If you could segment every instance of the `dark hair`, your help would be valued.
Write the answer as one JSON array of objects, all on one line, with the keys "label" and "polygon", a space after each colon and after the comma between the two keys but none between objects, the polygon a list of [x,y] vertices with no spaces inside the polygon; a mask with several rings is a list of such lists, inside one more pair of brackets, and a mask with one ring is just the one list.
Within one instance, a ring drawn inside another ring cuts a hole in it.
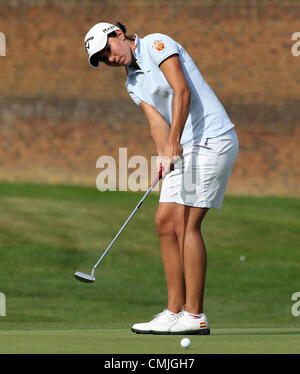
[{"label": "dark hair", "polygon": [[[120,28],[120,29],[124,34],[126,39],[134,41],[135,39],[135,35],[131,35],[127,36],[126,33],[127,31],[125,26],[119,22],[118,21],[115,25]],[[109,32],[108,37],[116,37],[117,35],[115,31],[114,31],[110,33]]]}]

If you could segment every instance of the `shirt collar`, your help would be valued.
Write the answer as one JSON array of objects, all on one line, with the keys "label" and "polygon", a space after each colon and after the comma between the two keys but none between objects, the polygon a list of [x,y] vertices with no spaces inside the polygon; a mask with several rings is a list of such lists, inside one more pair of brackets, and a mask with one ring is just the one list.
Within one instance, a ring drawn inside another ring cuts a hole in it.
[{"label": "shirt collar", "polygon": [[141,42],[140,44],[140,39],[136,33],[135,35],[135,43],[134,50],[133,48],[135,58],[138,58],[140,55],[140,48]]},{"label": "shirt collar", "polygon": [[[133,50],[133,54],[137,61],[137,63],[140,56],[141,50],[141,46],[140,39],[136,33],[135,36],[135,44]],[[138,69],[138,70],[132,67],[128,66],[126,69],[127,76],[133,73],[139,71],[140,73],[141,69]]]}]

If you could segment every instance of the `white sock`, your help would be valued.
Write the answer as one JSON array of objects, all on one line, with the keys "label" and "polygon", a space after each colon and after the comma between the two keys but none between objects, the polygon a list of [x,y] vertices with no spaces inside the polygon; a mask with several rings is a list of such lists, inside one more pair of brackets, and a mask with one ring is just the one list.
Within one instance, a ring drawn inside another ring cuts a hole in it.
[{"label": "white sock", "polygon": [[189,313],[189,315],[199,318],[202,318],[204,315],[204,313],[198,314]]}]

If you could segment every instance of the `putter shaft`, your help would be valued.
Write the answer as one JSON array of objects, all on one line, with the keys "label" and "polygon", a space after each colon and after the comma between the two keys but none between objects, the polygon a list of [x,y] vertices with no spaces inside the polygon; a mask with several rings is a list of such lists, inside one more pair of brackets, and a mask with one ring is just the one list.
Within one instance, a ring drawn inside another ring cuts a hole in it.
[{"label": "putter shaft", "polygon": [[94,266],[92,270],[92,277],[97,267],[116,240],[123,230],[127,225],[133,216],[142,204],[146,198],[159,181],[162,177],[162,172],[161,170],[149,188],[144,195],[135,208],[125,222],[116,235],[113,239],[100,258]]},{"label": "putter shaft", "polygon": [[163,171],[161,170],[151,185],[137,205],[118,232],[104,252],[92,269],[91,275],[88,275],[80,272],[76,272],[75,274],[75,278],[84,282],[88,282],[90,283],[94,281],[95,281],[95,279],[94,274],[97,267],[105,256],[116,240],[123,230],[127,225],[133,216],[142,204],[143,202],[162,177],[162,175]]}]

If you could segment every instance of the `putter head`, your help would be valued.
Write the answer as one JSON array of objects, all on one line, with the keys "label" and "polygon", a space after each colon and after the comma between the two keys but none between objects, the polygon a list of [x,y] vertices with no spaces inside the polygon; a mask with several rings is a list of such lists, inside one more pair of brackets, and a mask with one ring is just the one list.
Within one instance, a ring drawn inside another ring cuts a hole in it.
[{"label": "putter head", "polygon": [[75,271],[74,277],[75,275],[75,279],[80,280],[78,281],[89,283],[93,283],[95,281],[95,277],[92,275],[87,274],[77,271],[76,273]]}]

